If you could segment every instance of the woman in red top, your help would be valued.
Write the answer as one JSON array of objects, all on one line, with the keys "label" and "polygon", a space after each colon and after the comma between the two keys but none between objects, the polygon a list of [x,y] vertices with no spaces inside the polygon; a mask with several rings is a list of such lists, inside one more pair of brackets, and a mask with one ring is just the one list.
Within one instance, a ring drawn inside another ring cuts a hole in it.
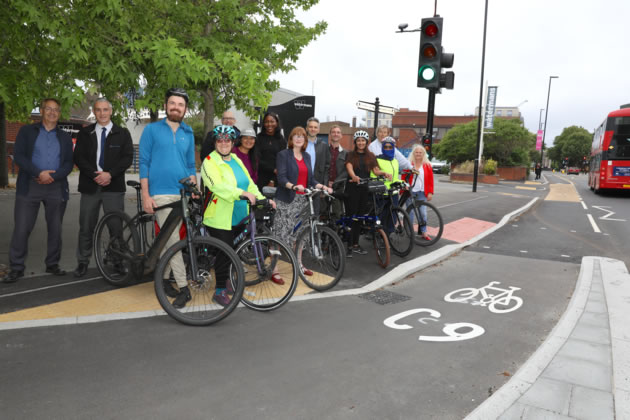
[{"label": "woman in red top", "polygon": [[[309,188],[324,188],[331,194],[333,189],[323,186],[319,181],[314,179],[311,164],[311,157],[306,151],[306,132],[304,128],[297,126],[290,132],[288,143],[288,148],[278,153],[276,161],[278,185],[275,198],[278,211],[274,219],[274,231],[284,242],[293,248],[296,236],[292,233],[298,215],[308,203],[308,199],[304,195],[304,189]],[[310,270],[304,268],[304,274],[313,275]]]},{"label": "woman in red top", "polygon": [[[416,144],[412,150],[409,159],[413,169],[418,173],[415,178],[411,193],[415,200],[427,201],[431,201],[434,191],[434,186],[433,171],[425,149],[422,145]],[[422,237],[427,240],[431,240],[426,230],[426,226],[422,226],[421,231]],[[427,216],[425,206],[421,206],[420,210],[425,220]],[[414,217],[413,212],[410,213],[410,218],[413,225]]]}]

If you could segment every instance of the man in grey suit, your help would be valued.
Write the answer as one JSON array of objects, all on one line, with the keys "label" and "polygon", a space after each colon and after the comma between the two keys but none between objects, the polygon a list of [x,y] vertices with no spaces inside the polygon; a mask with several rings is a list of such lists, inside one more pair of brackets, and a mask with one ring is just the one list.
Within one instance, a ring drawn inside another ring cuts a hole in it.
[{"label": "man in grey suit", "polygon": [[327,185],[328,181],[328,171],[330,163],[330,156],[326,142],[322,141],[318,141],[318,135],[320,131],[320,124],[318,118],[312,117],[308,119],[306,127],[308,144],[306,150],[311,157],[311,162],[314,179],[323,184],[323,185]]}]

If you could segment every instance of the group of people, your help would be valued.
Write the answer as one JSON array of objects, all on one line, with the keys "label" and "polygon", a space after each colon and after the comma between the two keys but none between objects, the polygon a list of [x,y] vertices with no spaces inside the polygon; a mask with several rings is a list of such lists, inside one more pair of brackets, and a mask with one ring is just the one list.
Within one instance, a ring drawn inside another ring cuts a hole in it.
[{"label": "group of people", "polygon": [[[320,188],[332,193],[333,187],[345,190],[345,214],[362,214],[368,209],[367,186],[359,180],[373,176],[385,176],[390,182],[399,179],[401,169],[413,169],[417,175],[412,192],[417,198],[431,200],[433,193],[433,174],[424,148],[417,144],[408,159],[398,150],[387,126],[378,127],[376,140],[369,144],[369,134],[362,130],[354,132],[354,150],[345,150],[340,144],[342,137],[341,127],[335,124],[330,128],[328,142],[319,140],[320,122],[314,117],[306,121],[306,127],[294,127],[285,140],[279,116],[271,111],[264,114],[262,131],[257,134],[251,129],[237,130],[233,114],[225,112],[221,124],[209,133],[201,148],[201,179],[210,194],[203,220],[211,235],[232,246],[238,225],[248,215],[248,206],[263,198],[262,187],[276,186],[275,200],[270,203],[278,210],[274,222],[274,233],[291,246],[294,241],[293,229],[296,215],[308,204],[304,193],[307,188]],[[28,240],[36,219],[40,203],[44,203],[48,228],[48,253],[46,259],[46,271],[56,275],[66,274],[58,265],[61,252],[61,226],[69,192],[67,178],[75,163],[80,172],[79,189],[81,195],[76,277],[85,275],[92,252],[92,237],[101,206],[104,212],[124,210],[125,172],[133,160],[133,144],[128,130],[112,123],[112,103],[100,97],[92,106],[96,121],[79,132],[73,153],[70,135],[57,127],[61,105],[54,99],[46,99],[41,103],[42,122],[22,127],[16,139],[15,158],[20,167],[15,206],[15,225],[10,248],[11,270],[3,282],[14,282],[23,276]],[[167,205],[180,199],[181,179],[188,178],[197,184],[193,129],[183,121],[190,98],[184,89],[172,88],[165,95],[166,119],[146,125],[140,140],[139,153],[140,179],[144,212],[156,215],[159,226],[164,223],[172,208]],[[174,307],[182,307],[191,300],[183,258],[179,256],[172,259],[165,274],[174,276],[177,288],[166,282]],[[219,276],[213,300],[224,306],[229,303],[231,290],[225,276]],[[360,223],[354,221],[347,256],[367,253],[359,245]],[[164,249],[179,241],[178,232],[173,232]],[[275,272],[270,280],[281,285],[285,281]],[[335,214],[341,215],[341,203],[333,202]],[[314,274],[304,267],[304,275]]]}]

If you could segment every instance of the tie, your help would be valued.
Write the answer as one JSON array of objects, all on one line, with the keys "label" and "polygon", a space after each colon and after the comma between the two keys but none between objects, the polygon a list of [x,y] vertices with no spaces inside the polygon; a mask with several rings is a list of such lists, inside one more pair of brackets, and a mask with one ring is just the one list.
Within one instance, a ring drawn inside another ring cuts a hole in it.
[{"label": "tie", "polygon": [[104,127],[102,128],[101,141],[101,148],[99,161],[99,165],[102,171],[103,169],[104,171],[104,155],[105,151],[106,135],[106,128]]}]

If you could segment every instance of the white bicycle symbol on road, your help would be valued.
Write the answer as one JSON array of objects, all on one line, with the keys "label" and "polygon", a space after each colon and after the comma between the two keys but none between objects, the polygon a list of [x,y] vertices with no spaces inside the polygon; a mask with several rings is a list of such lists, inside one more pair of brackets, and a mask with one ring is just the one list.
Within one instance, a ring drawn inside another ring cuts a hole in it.
[{"label": "white bicycle symbol on road", "polygon": [[[487,306],[490,311],[494,313],[505,313],[513,311],[521,307],[523,303],[522,298],[513,295],[514,292],[521,289],[517,287],[510,287],[507,289],[496,287],[501,282],[492,282],[480,288],[464,288],[453,291],[444,296],[445,302],[464,302],[468,300],[474,299],[477,295],[481,294],[481,299],[474,300],[470,302],[472,305]],[[497,292],[501,293],[488,293],[488,291]]]}]

